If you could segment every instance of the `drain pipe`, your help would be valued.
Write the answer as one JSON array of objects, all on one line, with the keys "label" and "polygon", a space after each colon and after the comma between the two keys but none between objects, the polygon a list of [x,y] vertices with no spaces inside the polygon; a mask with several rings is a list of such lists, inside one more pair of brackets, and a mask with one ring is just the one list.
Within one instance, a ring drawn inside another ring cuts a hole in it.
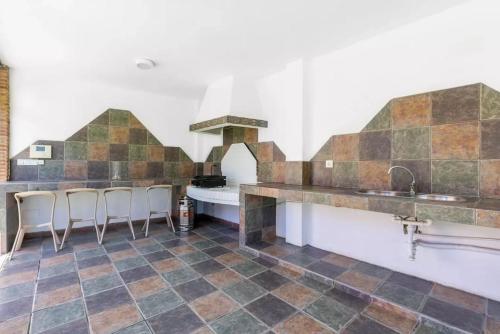
[{"label": "drain pipe", "polygon": [[403,233],[408,236],[409,248],[409,257],[411,260],[415,260],[417,246],[439,249],[452,249],[474,251],[498,255],[500,255],[500,248],[482,246],[473,244],[453,242],[434,241],[424,240],[427,238],[433,239],[433,238],[466,240],[475,241],[489,241],[500,242],[500,238],[463,236],[458,236],[421,233],[420,227],[429,226],[432,224],[432,220],[428,219],[420,221],[415,217],[394,216],[394,220],[400,222],[403,226]]}]

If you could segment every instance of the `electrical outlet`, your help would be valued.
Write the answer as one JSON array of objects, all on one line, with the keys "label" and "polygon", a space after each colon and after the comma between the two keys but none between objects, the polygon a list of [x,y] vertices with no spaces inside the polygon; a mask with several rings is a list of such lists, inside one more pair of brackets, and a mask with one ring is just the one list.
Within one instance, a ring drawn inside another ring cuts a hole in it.
[{"label": "electrical outlet", "polygon": [[333,168],[333,160],[326,160],[325,163],[325,168]]}]

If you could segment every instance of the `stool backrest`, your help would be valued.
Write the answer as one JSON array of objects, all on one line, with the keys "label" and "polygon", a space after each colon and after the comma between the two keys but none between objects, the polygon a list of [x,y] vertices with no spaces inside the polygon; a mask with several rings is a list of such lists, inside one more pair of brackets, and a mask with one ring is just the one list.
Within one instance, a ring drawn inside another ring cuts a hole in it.
[{"label": "stool backrest", "polygon": [[147,200],[149,210],[160,211],[164,212],[166,211],[170,211],[170,207],[172,191],[172,185],[154,185],[146,188]]},{"label": "stool backrest", "polygon": [[[67,201],[69,218],[86,219],[84,220],[96,219],[98,200],[99,194],[97,190],[92,188],[75,188],[73,189],[69,189],[65,190],[66,198]],[[72,209],[71,202],[80,199],[80,202],[78,208],[83,210],[82,205],[83,200],[88,199],[89,195],[92,196],[92,202],[90,206],[92,207],[91,215],[87,217],[75,217],[72,215],[76,213],[76,206]]]},{"label": "stool backrest", "polygon": [[[132,193],[132,187],[115,187],[113,188],[106,188],[103,193],[104,197],[105,211],[108,216],[117,216],[121,217],[130,216],[131,211]],[[121,210],[119,208],[120,205],[126,204],[125,209]],[[111,196],[113,192],[116,196]],[[126,199],[124,200],[124,195]]]},{"label": "stool backrest", "polygon": [[[19,223],[23,225],[22,214],[22,208],[21,204],[24,199],[33,198],[45,198],[50,201],[51,205],[50,212],[50,219],[48,222],[53,222],[54,216],[55,207],[56,199],[56,194],[51,191],[29,191],[25,192],[14,193],[14,196],[16,200],[18,209],[18,215]],[[26,221],[23,223],[26,224]]]}]

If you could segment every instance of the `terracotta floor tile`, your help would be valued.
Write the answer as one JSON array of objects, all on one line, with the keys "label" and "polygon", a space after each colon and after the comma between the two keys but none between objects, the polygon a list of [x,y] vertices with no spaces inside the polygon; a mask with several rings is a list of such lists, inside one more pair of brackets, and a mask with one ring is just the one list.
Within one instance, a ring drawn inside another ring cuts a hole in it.
[{"label": "terracotta floor tile", "polygon": [[443,300],[452,304],[456,304],[463,307],[479,313],[484,313],[485,311],[486,300],[479,296],[455,289],[441,285],[435,284],[432,290],[431,294],[435,297],[439,299]]},{"label": "terracotta floor tile", "polygon": [[221,263],[227,266],[232,266],[245,262],[246,260],[244,257],[236,253],[230,252],[232,253],[227,253],[216,257],[216,260]]},{"label": "terracotta floor tile", "polygon": [[45,293],[41,294],[37,294],[35,298],[35,303],[34,310],[38,310],[67,302],[77,298],[81,297],[81,289],[80,284],[75,284],[70,286],[64,287]]},{"label": "terracotta floor tile", "polygon": [[35,281],[38,273],[37,271],[28,271],[24,272],[20,272],[20,273],[3,276],[0,277],[0,288],[4,288],[12,285],[30,282]]},{"label": "terracotta floor tile", "polygon": [[191,253],[196,251],[197,250],[193,247],[188,245],[183,245],[185,246],[180,246],[170,249],[171,251],[177,255],[181,255]]},{"label": "terracotta floor tile", "polygon": [[141,320],[142,318],[136,307],[131,304],[127,304],[129,305],[124,305],[89,316],[89,321],[92,333],[97,334],[105,334],[114,332],[120,329],[125,328]]},{"label": "terracotta floor tile", "polygon": [[401,308],[397,307],[390,304],[375,300],[365,309],[363,313],[368,316],[389,327],[401,333],[411,333],[415,327],[417,323],[416,316],[408,312],[404,312]]},{"label": "terracotta floor tile", "polygon": [[110,274],[114,272],[114,267],[110,264],[104,264],[96,266],[80,270],[79,273],[81,280],[85,280],[99,277],[101,276]]},{"label": "terracotta floor tile", "polygon": [[138,299],[150,295],[163,289],[167,288],[167,284],[158,276],[154,276],[156,277],[151,277],[147,278],[128,284],[129,289],[134,298]]},{"label": "terracotta floor tile", "polygon": [[302,334],[306,333],[323,334],[333,334],[334,332],[328,329],[313,319],[303,314],[296,314],[290,318],[274,327],[274,331],[278,334]]},{"label": "terracotta floor tile", "polygon": [[19,317],[8,320],[0,323],[0,333],[17,334],[23,334],[27,333],[30,320],[30,315],[25,315]]},{"label": "terracotta floor tile", "polygon": [[211,321],[227,314],[234,311],[238,308],[238,304],[233,301],[220,292],[215,292],[206,296],[196,299],[191,305],[196,312],[206,321]]},{"label": "terracotta floor tile", "polygon": [[[100,247],[97,241],[90,241],[92,242],[88,242],[76,245],[73,246],[73,250],[75,251],[79,251],[93,249]],[[96,238],[97,240],[97,235]]]},{"label": "terracotta floor tile", "polygon": [[273,267],[272,270],[282,275],[291,279],[297,279],[303,275],[305,273],[302,271],[297,270],[294,268],[290,268],[286,266],[280,265]]},{"label": "terracotta floor tile", "polygon": [[274,246],[267,247],[261,250],[263,252],[272,256],[279,257],[277,258],[282,258],[287,256],[293,253],[294,252],[288,249],[277,245],[272,245]]},{"label": "terracotta floor tile", "polygon": [[199,241],[204,240],[206,239],[198,235],[194,234],[193,235],[185,236],[187,237],[182,237],[181,239],[190,243],[193,243]]},{"label": "terracotta floor tile", "polygon": [[126,258],[133,257],[137,256],[139,254],[133,249],[127,249],[109,254],[109,256],[112,260],[113,261],[118,261]]},{"label": "terracotta floor tile", "polygon": [[239,248],[239,242],[235,241],[236,242],[231,242],[223,244],[224,246],[225,247],[232,250]]},{"label": "terracotta floor tile", "polygon": [[242,281],[243,278],[237,273],[231,270],[227,269],[221,271],[215,272],[204,277],[207,280],[216,287],[221,289],[237,283],[241,281]]},{"label": "terracotta floor tile", "polygon": [[365,292],[373,292],[381,282],[380,280],[374,277],[366,275],[362,273],[355,271],[346,271],[336,278],[337,280],[350,286],[361,290]]},{"label": "terracotta floor tile", "polygon": [[314,290],[301,285],[296,283],[290,282],[278,288],[272,292],[274,295],[291,304],[299,308],[302,308],[311,303],[320,297],[320,293],[319,293]]},{"label": "terracotta floor tile", "polygon": [[322,260],[344,268],[349,268],[353,266],[358,263],[358,261],[354,259],[344,256],[337,254],[330,254],[322,258]]},{"label": "terracotta floor tile", "polygon": [[153,262],[152,264],[154,268],[160,272],[168,272],[173,271],[179,269],[184,266],[183,262],[174,258],[169,258],[171,259],[167,259]]},{"label": "terracotta floor tile", "polygon": [[40,262],[40,267],[43,268],[52,266],[63,263],[74,261],[74,257],[73,253],[70,253],[62,255],[41,259]]}]

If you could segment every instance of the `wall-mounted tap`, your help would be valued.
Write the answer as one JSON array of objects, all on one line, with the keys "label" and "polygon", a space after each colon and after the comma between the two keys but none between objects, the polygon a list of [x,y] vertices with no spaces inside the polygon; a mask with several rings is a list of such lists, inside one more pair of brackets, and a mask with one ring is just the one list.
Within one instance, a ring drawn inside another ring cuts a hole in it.
[{"label": "wall-mounted tap", "polygon": [[388,169],[387,174],[391,175],[392,170],[396,168],[400,168],[404,170],[410,174],[412,178],[412,181],[410,185],[410,194],[411,196],[415,196],[416,192],[415,191],[415,177],[413,173],[407,168],[403,166],[395,165],[397,166],[392,166],[392,167]]}]

